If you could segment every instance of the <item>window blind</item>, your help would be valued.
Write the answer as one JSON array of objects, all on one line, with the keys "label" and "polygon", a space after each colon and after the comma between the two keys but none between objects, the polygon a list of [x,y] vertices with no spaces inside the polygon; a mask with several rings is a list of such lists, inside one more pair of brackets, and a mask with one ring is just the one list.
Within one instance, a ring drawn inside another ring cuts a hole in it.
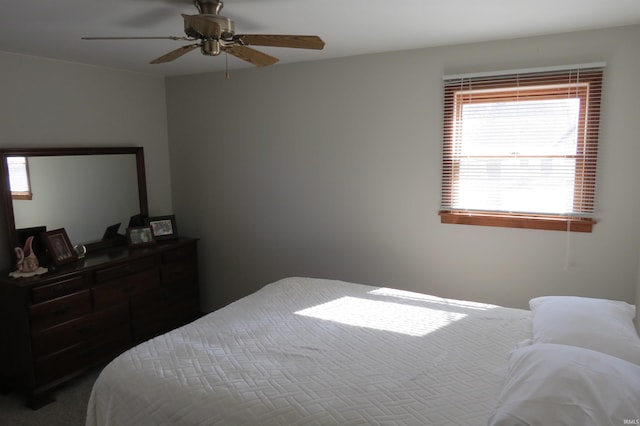
[{"label": "window blind", "polygon": [[29,192],[30,190],[26,158],[24,157],[7,157],[7,163],[9,171],[9,178],[10,188],[12,192]]}]

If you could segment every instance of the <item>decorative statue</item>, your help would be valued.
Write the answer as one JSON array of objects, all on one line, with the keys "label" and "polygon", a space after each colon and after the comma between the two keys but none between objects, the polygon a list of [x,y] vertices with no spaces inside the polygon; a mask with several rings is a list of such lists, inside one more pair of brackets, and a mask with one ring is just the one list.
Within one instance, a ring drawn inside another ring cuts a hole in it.
[{"label": "decorative statue", "polygon": [[38,259],[32,249],[33,235],[27,238],[24,248],[16,247],[15,251],[17,258],[17,271],[22,272],[34,272],[38,270],[39,266]]}]

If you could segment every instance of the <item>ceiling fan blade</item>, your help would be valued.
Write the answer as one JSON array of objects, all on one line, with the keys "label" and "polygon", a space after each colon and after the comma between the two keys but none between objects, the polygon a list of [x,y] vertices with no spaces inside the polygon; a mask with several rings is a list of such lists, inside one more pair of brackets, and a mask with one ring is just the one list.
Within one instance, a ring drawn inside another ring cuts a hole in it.
[{"label": "ceiling fan blade", "polygon": [[162,36],[160,37],[81,37],[82,40],[146,40],[159,39],[182,40],[194,40],[183,36],[182,37],[172,36]]},{"label": "ceiling fan blade", "polygon": [[205,17],[197,15],[190,15],[182,14],[183,19],[184,18],[186,26],[190,27],[198,33],[206,37],[219,37],[221,33],[221,28],[218,22],[209,20]]},{"label": "ceiling fan blade", "polygon": [[223,47],[222,50],[250,63],[256,66],[260,67],[265,66],[272,65],[279,61],[279,59],[264,53],[248,47],[236,45],[237,46],[233,46]]},{"label": "ceiling fan blade", "polygon": [[189,45],[183,46],[168,53],[150,62],[150,64],[156,64],[169,62],[174,60],[186,54],[199,47],[201,44],[193,44]]},{"label": "ceiling fan blade", "polygon": [[275,35],[241,34],[234,36],[234,40],[240,41],[244,45],[270,46],[277,47],[299,48],[306,49],[313,49],[322,50],[326,43],[318,36],[292,35]]}]

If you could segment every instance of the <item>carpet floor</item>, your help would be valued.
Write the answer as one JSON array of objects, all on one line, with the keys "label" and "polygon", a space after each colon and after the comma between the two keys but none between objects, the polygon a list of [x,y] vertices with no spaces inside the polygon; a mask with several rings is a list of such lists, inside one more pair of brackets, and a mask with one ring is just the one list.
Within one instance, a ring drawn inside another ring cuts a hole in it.
[{"label": "carpet floor", "polygon": [[24,396],[16,393],[12,393],[8,395],[0,395],[0,426],[81,426],[85,424],[87,404],[92,387],[102,369],[97,369],[91,371],[59,388],[53,395],[56,401],[36,410],[32,410],[26,406]]}]

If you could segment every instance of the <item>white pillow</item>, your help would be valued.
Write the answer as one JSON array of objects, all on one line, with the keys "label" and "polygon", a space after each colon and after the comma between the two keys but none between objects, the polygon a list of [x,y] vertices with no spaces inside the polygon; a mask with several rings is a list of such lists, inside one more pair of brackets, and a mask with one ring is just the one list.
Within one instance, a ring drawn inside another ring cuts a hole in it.
[{"label": "white pillow", "polygon": [[540,344],[517,349],[511,352],[509,362],[509,372],[500,395],[488,423],[492,426],[535,425],[570,425],[593,426],[637,424],[640,414],[640,366],[625,361],[602,353],[578,347],[552,344]]},{"label": "white pillow", "polygon": [[609,354],[640,365],[640,339],[634,325],[635,307],[627,303],[620,301],[569,296],[547,296],[531,299],[529,303],[532,314],[533,343],[553,343],[577,346]]}]

